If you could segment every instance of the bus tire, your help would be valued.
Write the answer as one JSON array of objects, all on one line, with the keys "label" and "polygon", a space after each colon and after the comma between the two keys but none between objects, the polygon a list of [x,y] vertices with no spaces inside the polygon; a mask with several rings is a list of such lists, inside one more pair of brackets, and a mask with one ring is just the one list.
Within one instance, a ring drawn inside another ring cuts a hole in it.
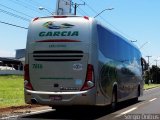
[{"label": "bus tire", "polygon": [[138,102],[138,97],[141,97],[140,96],[140,84],[138,87],[137,93],[137,97],[135,99],[134,97],[134,102]]},{"label": "bus tire", "polygon": [[140,84],[138,87],[138,97],[140,97],[140,92],[141,94],[140,89]]},{"label": "bus tire", "polygon": [[131,99],[133,103],[137,103],[138,102],[138,98],[140,95],[140,85],[139,85],[137,90],[137,94],[136,92],[137,96],[135,98]]},{"label": "bus tire", "polygon": [[117,90],[115,86],[112,93],[112,97],[111,106],[112,110],[115,111],[117,107]]}]

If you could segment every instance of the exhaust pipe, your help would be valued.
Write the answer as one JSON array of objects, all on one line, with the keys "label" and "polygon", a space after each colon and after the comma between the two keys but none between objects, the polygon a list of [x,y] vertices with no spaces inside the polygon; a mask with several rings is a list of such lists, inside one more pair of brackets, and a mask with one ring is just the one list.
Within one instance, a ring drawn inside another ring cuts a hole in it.
[{"label": "exhaust pipe", "polygon": [[36,99],[34,98],[32,98],[31,101],[32,104],[37,104],[38,103]]}]

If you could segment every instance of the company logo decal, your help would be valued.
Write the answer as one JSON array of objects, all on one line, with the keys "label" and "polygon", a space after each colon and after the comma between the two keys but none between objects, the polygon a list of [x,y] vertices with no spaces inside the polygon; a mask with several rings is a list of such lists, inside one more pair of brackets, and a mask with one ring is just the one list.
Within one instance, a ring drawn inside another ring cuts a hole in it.
[{"label": "company logo decal", "polygon": [[51,29],[59,29],[72,28],[74,25],[66,23],[60,24],[62,25],[55,25],[55,22],[53,21],[49,21],[45,23],[42,25],[46,28]]},{"label": "company logo decal", "polygon": [[79,36],[79,32],[77,31],[53,31],[55,32],[50,31],[46,32],[43,31],[39,33],[40,38],[41,37],[50,36]]}]

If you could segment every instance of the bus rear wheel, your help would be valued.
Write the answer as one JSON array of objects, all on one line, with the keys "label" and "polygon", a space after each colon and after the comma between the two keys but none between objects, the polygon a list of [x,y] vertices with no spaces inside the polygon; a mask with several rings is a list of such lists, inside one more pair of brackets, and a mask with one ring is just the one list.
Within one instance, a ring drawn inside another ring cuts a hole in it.
[{"label": "bus rear wheel", "polygon": [[117,107],[117,90],[115,88],[112,93],[112,98],[111,107],[113,111],[115,111]]},{"label": "bus rear wheel", "polygon": [[137,97],[132,100],[136,103],[137,101],[138,103],[138,97],[140,97],[140,86],[139,84],[137,91]]}]

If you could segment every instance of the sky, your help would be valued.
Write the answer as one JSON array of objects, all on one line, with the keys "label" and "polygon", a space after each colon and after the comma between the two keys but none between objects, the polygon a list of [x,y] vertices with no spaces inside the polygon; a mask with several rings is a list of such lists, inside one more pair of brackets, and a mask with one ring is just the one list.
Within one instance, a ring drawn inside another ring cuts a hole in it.
[{"label": "sky", "polygon": [[[141,51],[144,58],[148,61],[146,56],[150,56],[150,65],[155,65],[156,63],[154,60],[160,60],[160,14],[159,15],[160,7],[160,0],[72,0],[72,2],[79,4],[83,4],[85,1],[85,5],[80,5],[77,9],[77,15],[87,16],[94,17],[103,10],[109,8],[115,8],[112,10],[107,10],[95,18],[110,29],[117,32],[131,41],[137,41],[133,43],[138,46]],[[27,29],[23,29],[28,27],[31,19],[37,17],[48,16],[51,14],[47,11],[54,12],[56,5],[56,0],[0,0],[0,53],[0,57],[15,57],[15,49],[22,49],[26,47],[27,33]],[[41,10],[37,9],[41,6],[48,10]],[[19,26],[24,28],[15,27],[14,25]],[[7,25],[11,23],[13,25]],[[160,61],[158,63],[160,66]]]}]

